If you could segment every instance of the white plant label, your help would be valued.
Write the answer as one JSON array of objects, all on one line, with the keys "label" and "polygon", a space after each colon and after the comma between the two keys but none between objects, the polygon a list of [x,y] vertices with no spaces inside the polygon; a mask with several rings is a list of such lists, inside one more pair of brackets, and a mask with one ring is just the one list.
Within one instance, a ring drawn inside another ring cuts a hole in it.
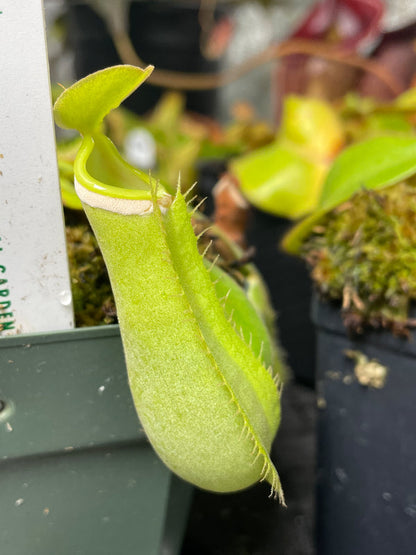
[{"label": "white plant label", "polygon": [[0,107],[0,335],[49,331],[73,328],[73,315],[63,219],[56,155],[44,22],[43,5],[41,0],[0,0],[0,50],[1,54]]}]

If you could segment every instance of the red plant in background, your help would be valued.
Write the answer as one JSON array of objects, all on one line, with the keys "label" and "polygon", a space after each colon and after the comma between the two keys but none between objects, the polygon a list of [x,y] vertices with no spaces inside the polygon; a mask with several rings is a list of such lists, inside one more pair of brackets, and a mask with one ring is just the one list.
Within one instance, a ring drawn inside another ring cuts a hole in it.
[{"label": "red plant in background", "polygon": [[379,0],[324,0],[316,5],[292,36],[293,38],[324,39],[344,50],[360,52],[380,37],[382,27],[381,22],[384,12],[384,4]]},{"label": "red plant in background", "polygon": [[[290,38],[313,40],[327,43],[328,48],[347,54],[356,53],[363,55],[368,53],[375,45],[382,33],[382,19],[384,12],[384,3],[380,0],[323,0],[314,6],[312,10]],[[333,99],[342,95],[353,86],[359,74],[357,69],[345,66],[341,63],[329,61],[306,54],[294,54],[284,59],[279,66],[277,72],[278,110],[280,111],[281,100],[287,93],[304,94],[309,94],[329,99]]]}]

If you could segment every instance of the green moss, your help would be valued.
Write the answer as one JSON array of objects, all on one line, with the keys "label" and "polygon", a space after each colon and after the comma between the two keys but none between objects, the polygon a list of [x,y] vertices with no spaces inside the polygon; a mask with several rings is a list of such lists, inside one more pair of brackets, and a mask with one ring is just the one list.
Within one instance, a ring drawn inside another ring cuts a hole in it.
[{"label": "green moss", "polygon": [[117,319],[114,301],[106,268],[95,238],[88,225],[66,226],[66,236],[75,318],[77,327],[92,326],[116,323]]},{"label": "green moss", "polygon": [[342,311],[345,324],[351,330],[360,332],[367,326],[388,328],[396,334],[405,335],[416,322],[409,317],[409,310],[416,296],[416,180],[413,179],[377,192],[364,190],[332,212],[313,232],[304,245],[302,254],[310,266],[312,277],[318,289],[325,297],[342,301]]}]

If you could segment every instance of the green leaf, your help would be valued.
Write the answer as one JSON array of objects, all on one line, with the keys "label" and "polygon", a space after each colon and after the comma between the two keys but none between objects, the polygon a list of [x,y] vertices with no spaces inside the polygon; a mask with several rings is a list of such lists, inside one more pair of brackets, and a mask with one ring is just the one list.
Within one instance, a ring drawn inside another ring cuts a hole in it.
[{"label": "green leaf", "polygon": [[342,146],[345,139],[341,123],[335,111],[330,104],[321,100],[290,95],[285,100],[281,125],[277,142],[258,149],[232,161],[229,167],[239,181],[242,192],[253,205],[267,212],[292,219],[299,219],[315,209],[330,159]]},{"label": "green leaf", "polygon": [[356,144],[344,150],[336,159],[329,172],[323,187],[322,192],[318,206],[318,210],[328,211],[347,200],[355,193],[363,188],[370,189],[379,189],[393,184],[412,175],[416,170],[416,139],[411,137],[380,136]]},{"label": "green leaf", "polygon": [[82,204],[75,192],[73,182],[62,176],[60,176],[60,185],[62,202],[65,207],[75,210],[82,210]]},{"label": "green leaf", "polygon": [[411,137],[380,136],[353,145],[343,151],[336,159],[330,170],[323,187],[322,192],[316,211],[297,225],[287,234],[282,243],[284,249],[294,254],[298,253],[302,243],[313,227],[325,214],[347,200],[361,189],[380,189],[394,184],[416,173],[416,139]]},{"label": "green leaf", "polygon": [[298,254],[305,239],[311,231],[315,224],[319,222],[326,213],[326,211],[321,210],[313,213],[309,216],[302,220],[291,229],[283,238],[281,242],[281,247],[287,252],[291,254]]},{"label": "green leaf", "polygon": [[265,211],[276,215],[294,219],[304,216],[316,207],[327,166],[321,162],[314,162],[287,146],[282,146],[277,142],[231,161],[230,166],[231,172],[238,178],[242,193],[255,206]]},{"label": "green leaf", "polygon": [[153,72],[153,66],[149,66],[145,69],[127,65],[121,65],[107,68],[92,74],[79,81],[64,91],[57,100],[54,107],[55,121],[60,127],[77,130],[84,135],[94,133],[100,126],[105,116],[111,111],[119,106],[121,102],[131,94]]},{"label": "green leaf", "polygon": [[414,132],[413,128],[407,117],[403,112],[397,111],[393,111],[391,112],[377,112],[368,116],[365,123],[365,132],[370,136],[391,134],[412,135]]}]

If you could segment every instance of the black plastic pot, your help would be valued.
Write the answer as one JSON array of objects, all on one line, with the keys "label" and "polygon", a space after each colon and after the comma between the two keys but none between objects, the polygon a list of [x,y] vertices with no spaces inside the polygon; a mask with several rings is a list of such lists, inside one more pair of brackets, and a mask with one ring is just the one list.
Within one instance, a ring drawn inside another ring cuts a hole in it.
[{"label": "black plastic pot", "polygon": [[[354,555],[372,553],[379,555],[411,555],[415,554],[416,536],[416,351],[415,332],[410,341],[394,337],[385,331],[368,333],[359,338],[348,338],[341,320],[339,307],[320,303],[314,300],[313,318],[317,328],[317,384],[319,413],[318,424],[317,538],[319,555]],[[383,388],[377,389],[360,385],[355,376],[355,362],[345,355],[347,349],[358,350],[388,368],[387,379]]]},{"label": "black plastic pot", "polygon": [[[156,68],[194,73],[210,73],[218,70],[218,62],[207,60],[203,55],[200,48],[200,33],[199,12],[200,2],[140,0],[131,2],[129,17],[131,41],[141,59],[147,64],[153,64]],[[75,57],[75,71],[78,79],[105,67],[121,63],[105,23],[87,3],[76,0],[68,0],[68,34]],[[140,92],[126,101],[126,106],[138,113],[145,113],[156,104],[164,90],[144,83],[140,88]],[[216,108],[217,90],[187,92],[187,109],[212,116]]]},{"label": "black plastic pot", "polygon": [[196,167],[197,177],[197,189],[199,197],[205,199],[203,204],[202,209],[205,214],[212,215],[214,211],[214,201],[212,193],[213,189],[221,177],[227,170],[227,164],[228,160],[223,158],[210,158],[206,159],[198,160]]}]

